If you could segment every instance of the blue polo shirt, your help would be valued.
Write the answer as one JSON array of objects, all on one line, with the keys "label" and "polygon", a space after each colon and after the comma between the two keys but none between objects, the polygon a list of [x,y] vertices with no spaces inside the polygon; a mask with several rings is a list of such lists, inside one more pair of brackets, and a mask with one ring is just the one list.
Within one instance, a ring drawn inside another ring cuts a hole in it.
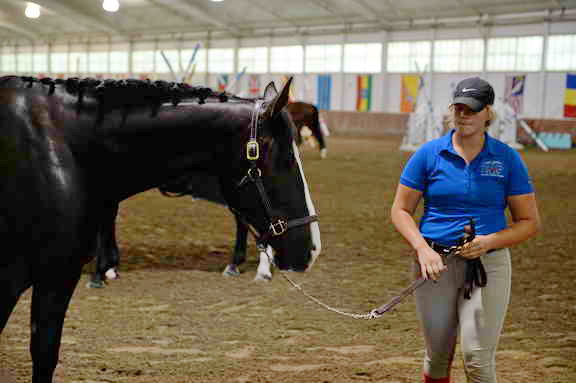
[{"label": "blue polo shirt", "polygon": [[455,245],[463,234],[464,226],[469,223],[469,216],[475,220],[477,234],[485,235],[503,230],[508,226],[505,213],[508,196],[532,193],[534,190],[526,167],[519,154],[509,146],[485,134],[485,144],[478,156],[468,165],[454,149],[452,142],[453,130],[444,136],[426,143],[410,157],[400,177],[400,184],[422,192],[424,200],[424,212],[420,222],[420,230],[424,237],[447,246]]}]

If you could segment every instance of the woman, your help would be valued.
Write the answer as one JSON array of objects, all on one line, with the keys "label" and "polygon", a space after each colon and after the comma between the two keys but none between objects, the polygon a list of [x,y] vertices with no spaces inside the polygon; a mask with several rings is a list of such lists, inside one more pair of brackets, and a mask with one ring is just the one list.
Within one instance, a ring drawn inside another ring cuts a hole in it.
[{"label": "woman", "polygon": [[[520,243],[535,235],[539,228],[539,215],[533,187],[526,168],[517,152],[485,133],[493,117],[494,90],[489,83],[477,77],[462,80],[455,89],[450,108],[455,128],[443,137],[427,143],[411,156],[402,173],[391,211],[392,223],[416,252],[415,266],[425,279],[432,279],[437,283],[426,283],[415,293],[417,307],[425,339],[424,383],[446,383],[450,382],[450,369],[456,343],[460,336],[466,375],[469,382],[496,383],[495,355],[509,300],[511,280],[510,247]],[[486,286],[465,291],[466,267],[481,262],[487,272]],[[474,222],[477,234],[472,241],[466,244],[457,256],[445,258],[440,254],[449,247],[458,244],[471,218]],[[413,215],[422,196],[424,200],[424,212],[418,229]],[[513,221],[507,225],[505,212],[507,206]]]}]

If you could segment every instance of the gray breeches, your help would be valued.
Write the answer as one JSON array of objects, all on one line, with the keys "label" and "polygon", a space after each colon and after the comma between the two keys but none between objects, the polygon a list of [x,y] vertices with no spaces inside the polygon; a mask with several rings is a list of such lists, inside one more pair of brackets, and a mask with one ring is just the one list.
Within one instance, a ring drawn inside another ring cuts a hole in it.
[{"label": "gray breeches", "polygon": [[[424,374],[432,380],[448,377],[458,336],[469,383],[496,383],[495,356],[509,301],[511,285],[511,268],[510,253],[508,249],[501,249],[481,257],[482,262],[486,270],[488,282],[486,287],[474,289],[470,300],[463,299],[463,291],[466,263],[464,259],[457,257],[450,258],[447,263],[448,269],[443,272],[438,282],[429,281],[416,291],[416,303],[426,344],[426,351],[424,363]],[[420,268],[415,264],[415,271]]]}]

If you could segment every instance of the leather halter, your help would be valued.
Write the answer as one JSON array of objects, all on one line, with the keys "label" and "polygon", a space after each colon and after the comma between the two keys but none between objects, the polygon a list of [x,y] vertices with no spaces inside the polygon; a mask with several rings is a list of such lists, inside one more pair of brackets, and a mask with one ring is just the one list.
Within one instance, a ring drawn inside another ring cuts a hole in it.
[{"label": "leather halter", "polygon": [[[318,220],[317,215],[310,215],[302,218],[288,219],[284,217],[274,216],[270,200],[262,182],[262,173],[257,163],[260,157],[260,146],[258,140],[258,129],[262,126],[261,111],[265,102],[261,100],[256,100],[254,108],[252,112],[250,126],[250,136],[246,146],[246,157],[250,165],[245,176],[237,183],[237,189],[245,186],[248,182],[252,182],[256,187],[268,221],[268,231],[260,234],[251,229],[251,231],[255,238],[258,246],[264,246],[271,237],[276,237],[282,235],[292,228],[309,224]],[[250,229],[251,227],[241,213],[235,209],[230,208]]]}]

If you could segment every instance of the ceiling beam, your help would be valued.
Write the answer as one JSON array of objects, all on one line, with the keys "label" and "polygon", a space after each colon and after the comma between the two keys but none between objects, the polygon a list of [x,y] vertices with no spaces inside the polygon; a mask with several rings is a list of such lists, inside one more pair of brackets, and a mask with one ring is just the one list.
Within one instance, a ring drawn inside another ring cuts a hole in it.
[{"label": "ceiling beam", "polygon": [[199,19],[207,22],[217,27],[222,28],[231,32],[234,34],[240,34],[240,30],[232,26],[225,21],[210,14],[206,11],[197,6],[191,4],[183,0],[149,0],[150,3],[172,10],[174,14],[181,16],[183,15],[196,21]]},{"label": "ceiling beam", "polygon": [[326,0],[311,0],[312,3],[326,11],[331,14],[340,21],[340,22],[345,23],[346,21],[342,14],[342,12],[339,13],[334,10],[334,5],[330,3]]},{"label": "ceiling beam", "polygon": [[0,28],[6,29],[12,32],[16,35],[23,36],[27,38],[32,40],[36,40],[40,38],[40,36],[39,35],[29,31],[29,30],[24,27],[5,20],[5,19],[1,14],[0,16]]},{"label": "ceiling beam", "polygon": [[279,21],[290,25],[293,27],[299,28],[300,26],[292,19],[284,17],[279,13],[269,7],[269,1],[249,0],[245,0],[247,6],[251,6],[256,5],[258,9],[271,15],[275,17]]},{"label": "ceiling beam", "polygon": [[125,35],[126,33],[104,18],[104,17],[93,15],[79,8],[71,6],[69,2],[44,0],[34,0],[35,3],[61,17],[70,16],[70,20],[79,24],[86,26],[90,29],[95,29],[104,32]]},{"label": "ceiling beam", "polygon": [[359,13],[367,19],[371,21],[379,21],[379,18],[376,12],[376,11],[366,4],[364,0],[350,0],[354,3],[358,5],[358,7],[356,8]]},{"label": "ceiling beam", "polygon": [[[383,28],[388,28],[390,24],[388,20],[381,18],[377,13],[377,11],[370,6],[363,0],[350,0],[354,3],[358,5],[357,9],[362,17],[371,22],[374,22],[378,24]],[[386,4],[389,8],[393,10],[393,12],[397,14],[397,10],[391,3],[387,1]]]}]

